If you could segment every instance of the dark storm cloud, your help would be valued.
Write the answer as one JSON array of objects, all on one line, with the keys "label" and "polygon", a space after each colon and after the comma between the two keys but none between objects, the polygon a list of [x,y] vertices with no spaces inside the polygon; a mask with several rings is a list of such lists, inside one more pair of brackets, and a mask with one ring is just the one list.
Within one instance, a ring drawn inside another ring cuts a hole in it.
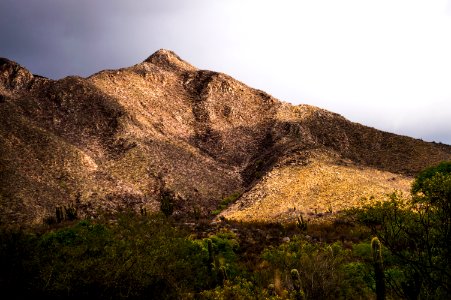
[{"label": "dark storm cloud", "polygon": [[[158,39],[157,33],[158,29],[156,22],[159,16],[172,13],[187,7],[184,1],[122,1],[118,0],[98,1],[83,0],[79,1],[45,0],[1,0],[0,5],[0,34],[1,38],[0,55],[16,61],[28,68],[33,72],[54,78],[58,78],[68,74],[88,75],[106,66],[112,67],[118,67],[137,62],[126,61],[128,56],[123,54],[123,50],[134,54],[135,49],[126,49],[130,46],[129,39],[134,35],[147,32],[142,38],[151,45],[153,39]],[[135,28],[143,23],[145,23],[145,28]],[[157,42],[154,48],[158,48]]]},{"label": "dark storm cloud", "polygon": [[383,130],[425,139],[451,143],[451,93],[449,87],[451,80],[451,42],[449,38],[451,27],[450,2],[438,1],[389,1],[327,0],[315,1],[285,0],[281,2],[258,0],[0,0],[0,56],[16,61],[34,73],[56,79],[69,75],[88,76],[101,70],[127,67],[140,62],[160,48],[170,49],[197,67],[226,73],[251,86],[265,91],[280,99],[296,104],[307,103],[336,112],[351,120]]}]

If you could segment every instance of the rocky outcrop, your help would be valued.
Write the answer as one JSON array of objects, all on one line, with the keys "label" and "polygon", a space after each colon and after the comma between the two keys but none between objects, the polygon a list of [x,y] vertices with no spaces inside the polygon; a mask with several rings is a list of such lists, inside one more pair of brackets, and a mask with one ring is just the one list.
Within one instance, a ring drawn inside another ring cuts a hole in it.
[{"label": "rocky outcrop", "polygon": [[33,79],[33,75],[27,70],[15,62],[9,60],[5,58],[0,58],[0,88],[7,90],[12,90],[16,91],[20,90],[25,89],[29,86]]}]

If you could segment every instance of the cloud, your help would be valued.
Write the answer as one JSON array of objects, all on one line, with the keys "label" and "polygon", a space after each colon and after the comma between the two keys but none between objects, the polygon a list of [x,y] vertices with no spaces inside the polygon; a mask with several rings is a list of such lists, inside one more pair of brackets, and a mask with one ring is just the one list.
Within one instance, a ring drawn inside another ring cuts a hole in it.
[{"label": "cloud", "polygon": [[388,131],[451,144],[451,131],[442,128],[451,129],[451,54],[451,19],[448,0],[419,1],[401,0],[397,1],[325,0],[310,1],[224,0],[156,0],[150,1],[90,0],[1,0],[0,5],[0,55],[15,60],[35,73],[54,78],[73,74],[87,76],[103,69],[111,69],[129,66],[141,61],[160,48],[172,49],[184,59],[201,68],[224,72],[252,86],[266,91],[280,99],[294,103],[308,103],[339,113],[353,121]]},{"label": "cloud", "polygon": [[144,40],[158,48],[158,34],[164,34],[159,31],[158,23],[161,16],[170,15],[187,8],[188,4],[183,1],[121,1],[117,0],[99,1],[91,1],[87,0],[75,1],[43,0],[38,1],[28,0],[21,1],[11,0],[3,0],[0,4],[0,10],[2,15],[0,19],[0,34],[2,38],[2,43],[0,47],[0,55],[13,59],[25,65],[33,71],[53,78],[57,78],[71,74],[88,75],[104,66],[119,67],[131,62],[128,58],[135,55],[136,50],[128,47],[134,46],[130,39]]}]

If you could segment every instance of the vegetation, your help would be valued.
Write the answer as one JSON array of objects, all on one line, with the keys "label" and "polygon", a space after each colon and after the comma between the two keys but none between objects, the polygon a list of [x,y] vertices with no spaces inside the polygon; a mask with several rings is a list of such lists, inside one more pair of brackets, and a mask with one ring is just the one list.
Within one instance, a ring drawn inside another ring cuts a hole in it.
[{"label": "vegetation", "polygon": [[208,233],[185,230],[171,218],[170,214],[122,213],[112,219],[82,220],[65,219],[59,223],[48,223],[36,228],[23,228],[3,227],[0,232],[0,291],[7,298],[29,298],[34,297],[74,299],[85,298],[108,299],[450,299],[450,227],[451,163],[445,163],[419,173],[412,187],[411,199],[394,193],[388,201],[350,211],[332,224],[305,224],[301,217],[297,223],[283,225],[279,224],[237,223],[222,221],[222,225]]},{"label": "vegetation", "polygon": [[167,217],[171,216],[174,210],[174,195],[171,191],[164,189],[160,192],[160,211]]},{"label": "vegetation", "polygon": [[55,216],[48,216],[43,219],[44,223],[51,225],[55,223],[60,223],[67,220],[68,221],[72,221],[77,219],[78,215],[76,206],[74,204],[70,204],[67,206],[56,206],[55,211]]},{"label": "vegetation", "polygon": [[386,295],[385,288],[385,279],[382,258],[382,247],[380,242],[378,238],[374,237],[371,241],[372,254],[373,258],[374,270],[376,286],[376,294],[377,300],[381,300],[385,299]]},{"label": "vegetation", "polygon": [[236,192],[224,198],[220,203],[218,209],[212,211],[213,216],[214,215],[217,215],[229,205],[237,200],[241,195],[241,193],[240,192]]},{"label": "vegetation", "polygon": [[382,203],[356,211],[357,220],[371,229],[372,233],[377,236],[388,251],[391,258],[392,274],[387,274],[387,282],[396,295],[410,299],[424,298],[429,299],[441,299],[448,298],[451,294],[451,175],[451,162],[445,162],[427,169],[420,173],[412,185],[411,199],[407,200],[396,194],[391,195],[390,201]]}]

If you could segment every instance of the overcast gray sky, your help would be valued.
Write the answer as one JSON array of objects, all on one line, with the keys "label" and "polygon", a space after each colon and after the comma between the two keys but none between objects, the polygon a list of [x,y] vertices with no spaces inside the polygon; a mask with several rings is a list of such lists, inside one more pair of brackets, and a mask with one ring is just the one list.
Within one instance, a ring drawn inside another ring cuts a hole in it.
[{"label": "overcast gray sky", "polygon": [[124,67],[138,63],[160,48],[170,49],[197,67],[226,73],[251,86],[265,91],[280,99],[294,104],[307,103],[336,112],[353,121],[383,130],[426,140],[451,144],[451,2],[444,0],[328,0],[281,0],[277,1],[251,0],[67,0],[0,0],[0,55],[16,61],[34,73],[56,79],[69,75],[87,76],[100,70]]}]

